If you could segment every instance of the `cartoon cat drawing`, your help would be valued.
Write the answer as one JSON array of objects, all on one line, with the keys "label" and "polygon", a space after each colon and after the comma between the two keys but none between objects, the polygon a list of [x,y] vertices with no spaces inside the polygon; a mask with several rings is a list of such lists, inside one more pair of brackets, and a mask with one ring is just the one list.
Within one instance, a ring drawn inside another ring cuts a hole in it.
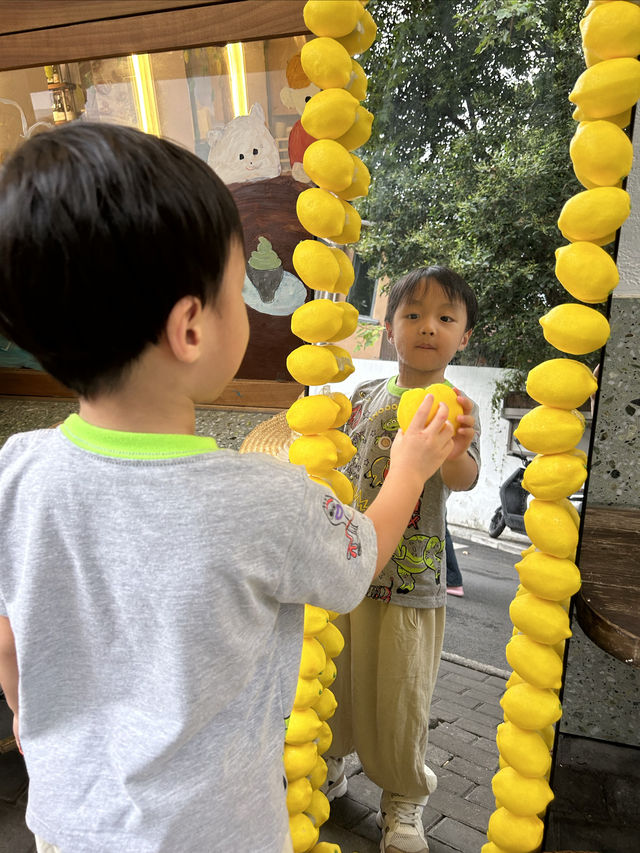
[{"label": "cartoon cat drawing", "polygon": [[237,117],[227,124],[208,132],[210,148],[208,163],[225,183],[248,182],[277,177],[281,171],[280,159],[276,142],[265,123],[265,116],[262,106],[256,102],[251,108],[249,115]]}]

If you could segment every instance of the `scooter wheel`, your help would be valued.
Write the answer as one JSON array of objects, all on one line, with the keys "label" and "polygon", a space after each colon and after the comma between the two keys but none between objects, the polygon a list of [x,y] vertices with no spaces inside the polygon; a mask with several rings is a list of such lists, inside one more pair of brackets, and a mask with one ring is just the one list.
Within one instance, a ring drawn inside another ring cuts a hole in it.
[{"label": "scooter wheel", "polygon": [[490,537],[494,538],[498,538],[504,530],[506,526],[506,522],[501,507],[498,507],[495,511],[489,524],[488,532]]}]

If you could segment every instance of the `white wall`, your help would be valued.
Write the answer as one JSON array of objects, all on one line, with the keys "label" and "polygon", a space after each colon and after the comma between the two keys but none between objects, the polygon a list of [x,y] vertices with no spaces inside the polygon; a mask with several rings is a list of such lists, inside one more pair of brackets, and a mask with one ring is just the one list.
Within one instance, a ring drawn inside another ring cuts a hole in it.
[{"label": "white wall", "polygon": [[[506,455],[509,423],[491,410],[491,402],[496,382],[505,376],[506,371],[498,368],[451,366],[446,370],[446,378],[476,402],[480,408],[481,428],[481,447],[482,467],[478,484],[471,492],[453,494],[448,501],[447,515],[450,522],[475,529],[487,530],[490,519],[499,502],[499,485],[520,464],[518,459]],[[330,386],[334,390],[350,395],[357,385],[371,378],[394,376],[397,372],[397,363],[393,361],[354,359],[355,372],[343,382]],[[319,393],[321,388],[311,387],[310,394]]]}]

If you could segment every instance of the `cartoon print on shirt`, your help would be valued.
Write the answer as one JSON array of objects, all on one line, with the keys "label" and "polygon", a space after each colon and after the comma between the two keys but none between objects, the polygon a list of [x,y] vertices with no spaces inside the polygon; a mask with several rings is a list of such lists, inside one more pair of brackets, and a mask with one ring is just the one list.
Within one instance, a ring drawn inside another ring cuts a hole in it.
[{"label": "cartoon print on shirt", "polygon": [[347,423],[348,428],[352,430],[356,428],[360,421],[362,416],[363,404],[361,403],[352,408],[351,415]]},{"label": "cartoon print on shirt", "polygon": [[360,557],[361,552],[361,545],[358,534],[358,529],[357,525],[353,524],[353,514],[349,517],[345,511],[344,507],[333,495],[326,495],[323,502],[323,508],[331,524],[335,526],[344,525],[347,542],[346,555],[348,559]]},{"label": "cartoon print on shirt", "polygon": [[410,521],[406,528],[412,528],[417,530],[421,517],[421,510],[422,498],[419,498],[415,508],[414,509]]},{"label": "cartoon print on shirt", "polygon": [[442,559],[440,555],[444,552],[445,542],[437,536],[427,536],[423,534],[415,534],[412,536],[404,539],[398,546],[391,559],[396,565],[398,574],[402,582],[396,591],[400,593],[410,593],[415,587],[415,575],[420,574],[429,569],[434,572],[435,582],[439,587],[441,573]]},{"label": "cartoon print on shirt", "polygon": [[391,602],[391,594],[392,594],[394,582],[392,578],[389,586],[379,585],[371,585],[366,593],[367,597],[387,603]]},{"label": "cartoon print on shirt", "polygon": [[365,478],[370,480],[372,488],[381,486],[387,475],[390,465],[390,460],[388,456],[382,456],[375,459],[369,468],[364,474]]}]

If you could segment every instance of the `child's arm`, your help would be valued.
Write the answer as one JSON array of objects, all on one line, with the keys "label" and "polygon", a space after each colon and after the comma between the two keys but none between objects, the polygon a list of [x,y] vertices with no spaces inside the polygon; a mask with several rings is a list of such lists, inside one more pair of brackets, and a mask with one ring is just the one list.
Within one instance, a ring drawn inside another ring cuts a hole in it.
[{"label": "child's arm", "polygon": [[15,646],[13,633],[8,619],[0,615],[0,685],[4,691],[7,703],[14,715],[13,730],[18,746],[21,751],[18,729],[18,670]]},{"label": "child's arm", "polygon": [[458,415],[457,419],[459,424],[458,430],[453,440],[453,449],[441,467],[441,475],[444,483],[451,491],[462,491],[468,489],[475,481],[478,475],[478,467],[476,462],[467,451],[474,437],[474,428],[475,420],[470,413],[473,407],[472,401],[458,393],[457,399],[463,409],[463,415]]},{"label": "child's arm", "polygon": [[406,432],[399,430],[391,450],[389,470],[378,495],[364,514],[373,521],[376,530],[378,553],[374,578],[378,576],[391,557],[402,537],[427,480],[434,474],[452,452],[453,446],[453,428],[447,420],[447,407],[441,403],[430,425],[422,429],[417,425],[426,421],[433,402],[433,396],[428,394],[418,409]]}]

